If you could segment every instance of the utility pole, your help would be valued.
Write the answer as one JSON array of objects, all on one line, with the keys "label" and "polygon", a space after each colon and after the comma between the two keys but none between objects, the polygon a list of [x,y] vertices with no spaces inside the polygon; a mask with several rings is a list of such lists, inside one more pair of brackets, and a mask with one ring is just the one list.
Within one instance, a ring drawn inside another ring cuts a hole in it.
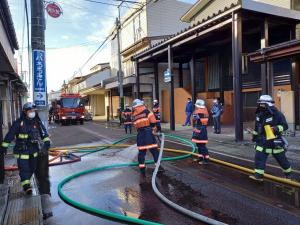
[{"label": "utility pole", "polygon": [[45,24],[44,7],[43,0],[31,0],[31,41],[33,61],[33,75],[32,80],[33,92],[33,100],[36,105],[38,109],[39,115],[45,127],[48,128],[48,112],[47,91],[46,80],[45,57]]},{"label": "utility pole", "polygon": [[[4,153],[2,152],[0,152],[0,184],[3,184],[4,182],[5,171],[4,170]],[[2,111],[3,113],[2,106],[2,101],[0,101],[0,126],[1,124],[0,131],[0,143],[2,143],[3,139],[3,135],[2,126],[3,116]]]},{"label": "utility pole", "polygon": [[122,70],[121,53],[121,49],[120,36],[121,22],[120,8],[123,3],[123,0],[118,7],[118,16],[116,19],[117,38],[118,46],[118,77],[119,85],[120,103],[120,111],[121,113],[124,109],[124,101],[123,84],[123,74]]},{"label": "utility pole", "polygon": [[[48,127],[48,112],[47,89],[46,80],[45,57],[45,31],[44,0],[31,0],[31,39],[32,53],[33,77],[32,81],[33,91],[33,99],[37,107],[41,121],[47,129]],[[43,217],[46,218],[52,215],[52,211],[49,203],[50,199],[50,190],[48,152],[42,151],[38,157],[36,178],[37,178],[39,186],[39,193],[41,194],[41,198]]]}]

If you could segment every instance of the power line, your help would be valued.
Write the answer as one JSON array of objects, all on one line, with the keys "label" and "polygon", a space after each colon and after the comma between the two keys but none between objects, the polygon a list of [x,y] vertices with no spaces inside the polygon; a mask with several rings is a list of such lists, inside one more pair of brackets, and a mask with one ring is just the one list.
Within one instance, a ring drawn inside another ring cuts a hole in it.
[{"label": "power line", "polygon": [[[91,10],[86,7],[76,5],[71,3],[65,2],[63,2],[62,5],[66,4],[67,5],[72,7],[78,10],[83,10],[87,12],[100,13],[93,10]],[[101,14],[101,16],[114,17],[114,16],[109,15]]]},{"label": "power line", "polygon": [[101,44],[93,53],[88,59],[80,68],[81,71],[86,65],[97,53],[104,45],[105,43],[106,45],[106,43],[109,39],[112,34],[110,34],[110,36],[109,34]]},{"label": "power line", "polygon": [[[119,5],[111,3],[104,2],[100,1],[92,0],[82,0],[85,1],[95,3],[100,4],[113,6],[118,7]],[[125,6],[121,6],[121,7],[133,9],[139,9],[137,8]]]},{"label": "power line", "polygon": [[133,4],[143,5],[143,3],[135,1],[125,0],[113,0],[115,1],[123,3],[122,2]]},{"label": "power line", "polygon": [[[97,53],[104,45],[114,33],[114,31],[110,34],[109,34],[101,44],[82,66],[81,66],[79,70],[82,70],[86,65]],[[132,16],[139,12],[146,6],[152,2],[153,1],[149,1],[144,4],[139,8],[134,8],[128,7],[132,9],[136,9],[136,11],[130,16],[121,23],[123,23],[130,19]],[[122,7],[122,3],[126,1],[125,0],[121,0],[121,3],[119,5],[108,3],[92,0],[83,0],[86,1],[96,3],[115,6],[119,7],[117,8]]]},{"label": "power line", "polygon": [[99,41],[91,41],[89,42],[81,43],[74,45],[59,47],[46,47],[46,49],[51,50],[55,50],[64,49],[78,47],[83,47],[87,46],[98,45],[99,43]]}]

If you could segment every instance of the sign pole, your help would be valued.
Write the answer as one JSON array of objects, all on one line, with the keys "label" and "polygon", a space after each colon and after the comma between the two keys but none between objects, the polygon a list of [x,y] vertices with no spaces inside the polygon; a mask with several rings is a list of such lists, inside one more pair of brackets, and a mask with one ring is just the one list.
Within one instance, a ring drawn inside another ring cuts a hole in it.
[{"label": "sign pole", "polygon": [[45,24],[44,9],[44,5],[42,0],[31,0],[31,40],[32,52],[33,80],[32,84],[33,90],[33,100],[37,107],[39,115],[42,121],[46,128],[48,127],[48,114],[47,91],[46,77],[45,58]]},{"label": "sign pole", "polygon": [[[44,4],[44,0],[31,0],[31,37],[33,73],[33,80],[32,84],[33,88],[33,100],[37,107],[39,115],[41,121],[47,129],[48,127],[48,112],[47,91],[45,59],[45,27]],[[38,156],[37,168],[36,173],[39,173],[37,178],[39,185],[39,193],[41,194],[42,208],[43,214],[44,216],[52,214],[50,204],[49,205],[50,197],[49,165],[48,159],[49,157],[47,153],[43,153]]]}]

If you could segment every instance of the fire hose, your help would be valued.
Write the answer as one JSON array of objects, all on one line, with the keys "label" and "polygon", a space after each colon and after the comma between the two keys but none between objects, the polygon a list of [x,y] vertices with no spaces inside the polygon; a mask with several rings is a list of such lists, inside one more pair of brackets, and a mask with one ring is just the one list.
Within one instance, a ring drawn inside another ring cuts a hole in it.
[{"label": "fire hose", "polygon": [[156,185],[156,178],[160,165],[161,162],[164,149],[164,142],[165,138],[163,133],[160,135],[162,135],[160,149],[158,160],[156,164],[155,170],[154,170],[151,182],[153,190],[158,197],[159,198],[165,203],[176,210],[188,216],[200,221],[204,222],[208,224],[217,225],[224,225],[226,224],[202,215],[194,212],[183,207],[171,201],[162,194],[159,191]]},{"label": "fire hose", "polygon": [[[79,172],[68,177],[59,183],[58,188],[58,193],[62,200],[78,209],[82,210],[89,213],[115,220],[119,220],[124,222],[128,222],[138,224],[159,224],[157,223],[143,220],[110,212],[85,205],[70,198],[62,191],[63,186],[72,180],[83,175],[95,172],[109,169],[127,167],[131,167],[138,166],[138,163],[126,163],[124,164],[116,164],[92,169]],[[161,145],[161,149],[158,163],[153,174],[152,181],[152,186],[155,193],[161,200],[175,209],[193,218],[198,219],[204,222],[211,224],[225,224],[218,221],[208,218],[204,216],[191,211],[180,206],[172,202],[163,196],[158,190],[156,186],[155,181],[156,175],[161,161],[170,161],[182,159],[186,158],[192,155],[199,156],[199,155],[195,153],[195,145],[188,141],[182,138],[176,136],[170,135],[166,135],[166,137],[176,139],[188,144],[192,147],[192,152],[180,150],[164,148],[164,137]],[[253,170],[230,163],[215,159],[211,158],[211,161],[225,166],[240,170],[247,173],[253,173]],[[298,182],[292,181],[267,174],[264,174],[266,178],[274,181],[286,184],[292,186],[296,187],[300,187],[300,183]],[[162,158],[163,149],[168,152],[179,153],[185,154],[186,155],[176,157]],[[152,161],[146,161],[146,164],[150,164],[155,163]],[[123,147],[130,145],[119,145]],[[106,145],[107,148],[112,145]],[[126,139],[125,137],[122,141]]]}]

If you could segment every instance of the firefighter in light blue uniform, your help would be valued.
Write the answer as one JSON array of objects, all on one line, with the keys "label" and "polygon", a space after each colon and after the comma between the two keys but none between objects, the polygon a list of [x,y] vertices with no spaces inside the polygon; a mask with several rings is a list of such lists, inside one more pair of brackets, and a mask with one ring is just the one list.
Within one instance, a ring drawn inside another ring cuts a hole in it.
[{"label": "firefighter in light blue uniform", "polygon": [[255,124],[255,128],[253,132],[253,141],[256,141],[255,148],[256,152],[255,157],[255,174],[250,176],[250,178],[255,180],[262,181],[266,164],[267,157],[271,153],[282,168],[286,178],[291,179],[292,168],[289,162],[286,157],[285,152],[285,144],[282,138],[282,133],[289,128],[285,118],[283,114],[275,108],[273,100],[271,96],[267,95],[262,95],[259,99],[257,103],[256,117]]},{"label": "firefighter in light blue uniform", "polygon": [[14,149],[14,154],[18,164],[20,179],[21,177],[21,184],[24,191],[28,194],[32,193],[31,181],[30,180],[32,176],[35,172],[37,165],[37,159],[40,149],[40,138],[44,143],[44,149],[48,150],[50,147],[50,140],[47,132],[36,112],[36,106],[32,103],[29,102],[23,105],[23,111],[21,117],[15,121],[7,134],[4,139],[1,146],[2,150],[5,152],[9,145],[13,140],[17,140]]}]

